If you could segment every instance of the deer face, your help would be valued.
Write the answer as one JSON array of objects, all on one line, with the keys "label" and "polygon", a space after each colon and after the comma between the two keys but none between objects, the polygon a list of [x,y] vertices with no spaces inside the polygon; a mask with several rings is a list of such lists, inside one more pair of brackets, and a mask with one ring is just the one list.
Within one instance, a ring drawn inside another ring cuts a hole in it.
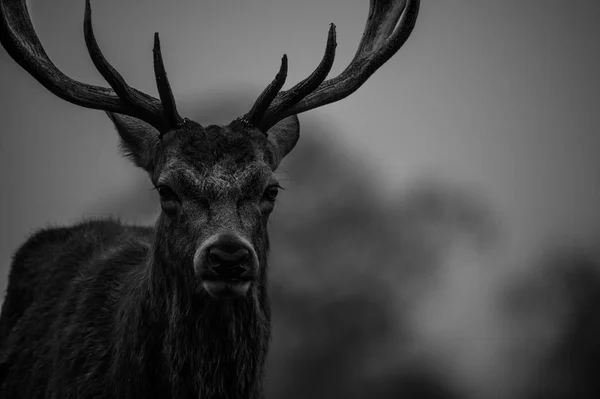
[{"label": "deer face", "polygon": [[157,232],[162,239],[161,254],[170,266],[188,268],[193,274],[192,281],[197,291],[205,291],[216,298],[244,296],[254,283],[263,279],[268,248],[267,221],[273,209],[280,186],[274,174],[279,162],[293,147],[298,139],[299,125],[296,117],[287,118],[269,130],[266,134],[239,121],[235,121],[228,126],[203,126],[188,120],[180,129],[167,133],[161,138],[147,125],[133,118],[109,113],[121,138],[122,147],[135,163],[147,171],[158,193],[162,211],[158,221]]}]

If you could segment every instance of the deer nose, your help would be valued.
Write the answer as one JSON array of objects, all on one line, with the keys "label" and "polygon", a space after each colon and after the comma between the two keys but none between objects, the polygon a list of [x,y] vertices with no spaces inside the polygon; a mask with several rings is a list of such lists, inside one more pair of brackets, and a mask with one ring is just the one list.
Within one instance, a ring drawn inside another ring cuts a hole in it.
[{"label": "deer nose", "polygon": [[207,252],[207,262],[209,267],[217,274],[221,277],[234,278],[238,277],[249,270],[251,254],[248,249],[241,245],[221,244],[217,243],[209,248]]},{"label": "deer nose", "polygon": [[225,233],[210,237],[202,244],[198,248],[194,256],[194,271],[196,276],[202,281],[218,280],[231,282],[236,281],[250,281],[254,280],[258,277],[259,265],[257,255],[251,243],[242,237],[235,234]]}]

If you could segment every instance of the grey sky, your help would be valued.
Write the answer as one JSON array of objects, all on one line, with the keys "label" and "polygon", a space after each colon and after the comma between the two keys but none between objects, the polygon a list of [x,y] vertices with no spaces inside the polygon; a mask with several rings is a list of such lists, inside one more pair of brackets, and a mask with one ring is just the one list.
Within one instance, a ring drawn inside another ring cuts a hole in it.
[{"label": "grey sky", "polygon": [[[404,47],[353,96],[311,113],[330,125],[352,152],[361,155],[382,178],[382,189],[402,190],[403,184],[424,172],[437,172],[481,188],[498,210],[518,250],[530,246],[544,233],[575,236],[600,228],[600,191],[597,179],[600,115],[600,59],[598,52],[600,5],[597,1],[519,0],[498,1],[436,0],[423,2],[415,31]],[[288,54],[290,66],[287,88],[311,72],[322,56],[329,22],[337,23],[338,51],[332,74],[340,73],[355,52],[368,10],[367,1],[351,0],[256,1],[211,0],[207,1],[107,0],[92,2],[96,35],[103,51],[131,85],[156,96],[151,61],[152,33],[160,31],[166,65],[177,100],[189,109],[195,99],[206,100],[247,89],[258,93],[275,75],[283,52]],[[0,99],[3,127],[0,143],[0,167],[4,172],[0,221],[0,259],[3,264],[31,229],[54,223],[77,220],[89,206],[130,185],[141,174],[118,156],[117,136],[103,112],[82,109],[55,98],[19,67],[0,49]],[[82,33],[83,0],[29,1],[35,25],[50,57],[67,74],[82,81],[105,85],[86,54]],[[208,120],[201,123],[225,123],[229,120]]]}]

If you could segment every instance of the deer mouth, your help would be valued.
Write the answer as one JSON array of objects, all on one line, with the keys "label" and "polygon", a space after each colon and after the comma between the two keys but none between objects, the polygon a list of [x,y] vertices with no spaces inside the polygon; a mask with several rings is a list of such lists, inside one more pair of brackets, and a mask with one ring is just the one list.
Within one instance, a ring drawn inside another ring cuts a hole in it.
[{"label": "deer mouth", "polygon": [[249,280],[229,279],[225,280],[212,280],[205,280],[202,282],[202,286],[207,293],[216,299],[221,299],[236,298],[244,296],[249,290],[252,282]]}]

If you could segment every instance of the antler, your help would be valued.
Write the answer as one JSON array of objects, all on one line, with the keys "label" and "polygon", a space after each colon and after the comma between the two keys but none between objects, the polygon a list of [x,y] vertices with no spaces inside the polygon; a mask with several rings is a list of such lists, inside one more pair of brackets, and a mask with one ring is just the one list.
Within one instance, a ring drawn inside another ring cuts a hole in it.
[{"label": "antler", "polygon": [[108,62],[103,55],[95,39],[92,27],[90,1],[86,0],[84,22],[84,34],[87,49],[92,60],[97,69],[113,89],[78,82],[65,75],[54,65],[45,52],[33,27],[28,11],[25,0],[0,0],[0,41],[10,56],[31,75],[54,94],[63,99],[79,106],[127,115],[143,120],[153,126],[162,134],[176,127],[183,121],[177,112],[174,100],[163,64],[158,33],[154,36],[154,68],[161,101],[129,86],[122,77]]},{"label": "antler", "polygon": [[325,81],[326,76],[329,72],[334,60],[336,43],[335,38],[335,25],[331,24],[324,57],[315,71],[307,78],[289,90],[280,92],[275,97],[272,92],[275,86],[283,86],[287,71],[287,59],[284,55],[286,69],[282,67],[276,78],[259,97],[250,112],[242,118],[265,132],[281,120],[291,115],[297,114],[343,99],[358,89],[372,74],[395,54],[409,37],[415,25],[420,5],[420,0],[371,0],[368,19],[356,54],[344,71],[336,77]]}]

